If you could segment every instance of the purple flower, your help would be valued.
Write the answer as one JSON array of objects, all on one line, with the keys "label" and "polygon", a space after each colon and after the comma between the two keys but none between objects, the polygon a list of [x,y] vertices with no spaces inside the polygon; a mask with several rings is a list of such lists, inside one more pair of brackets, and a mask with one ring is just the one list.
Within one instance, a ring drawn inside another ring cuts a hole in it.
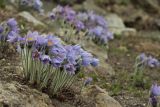
[{"label": "purple flower", "polygon": [[7,25],[11,28],[15,28],[13,27],[17,26],[17,21],[13,18],[12,18],[7,21]]},{"label": "purple flower", "polygon": [[77,44],[78,45],[74,45],[73,48],[73,50],[79,51],[80,53],[81,47],[81,46]]},{"label": "purple flower", "polygon": [[77,62],[76,61],[82,56],[80,55],[81,51],[80,53],[81,49],[79,45],[72,46],[68,45],[66,47],[65,45],[66,52],[67,50],[66,56],[69,63],[76,65]]},{"label": "purple flower", "polygon": [[149,55],[147,63],[149,67],[154,68],[154,67],[158,67],[160,63],[159,62],[158,60],[150,56]]},{"label": "purple flower", "polygon": [[60,14],[64,13],[64,8],[62,6],[58,5],[57,7],[53,9],[53,12]]},{"label": "purple flower", "polygon": [[47,41],[46,37],[45,37],[41,35],[40,35],[35,38],[37,38],[36,41],[36,45],[38,45],[42,46],[43,45],[47,45]]},{"label": "purple flower", "polygon": [[102,34],[103,30],[103,28],[99,26],[96,27],[90,30],[90,33],[96,35],[96,36],[100,36]]},{"label": "purple flower", "polygon": [[38,60],[39,59],[41,55],[39,51],[38,53],[38,50],[35,49],[32,53],[32,57],[33,59]]},{"label": "purple flower", "polygon": [[146,55],[143,53],[141,54],[137,57],[141,60],[139,61],[143,61],[142,62],[147,60],[148,59]]},{"label": "purple flower", "polygon": [[141,62],[142,63],[146,65],[147,66],[152,67],[150,68],[159,67],[160,66],[160,62],[155,58],[154,58],[151,56],[148,57],[143,53],[138,56],[138,57]]},{"label": "purple flower", "polygon": [[79,32],[79,30],[82,30],[86,27],[84,25],[81,21],[77,21],[75,22],[75,26]]},{"label": "purple flower", "polygon": [[52,12],[49,14],[49,17],[53,20],[57,19],[56,18],[56,14]]},{"label": "purple flower", "polygon": [[42,55],[41,54],[40,59],[44,64],[48,64],[51,60],[49,56],[47,55]]},{"label": "purple flower", "polygon": [[42,7],[43,3],[39,0],[34,0],[33,6],[36,10],[40,11]]},{"label": "purple flower", "polygon": [[20,5],[24,5],[25,6],[30,4],[30,0],[20,0]]},{"label": "purple flower", "polygon": [[64,69],[70,74],[73,75],[71,74],[75,74],[75,70],[76,70],[75,66],[72,64],[68,63],[64,65]]},{"label": "purple flower", "polygon": [[85,66],[85,67],[90,65],[92,61],[92,55],[89,53],[85,51],[83,51],[81,55],[82,55],[82,65]]},{"label": "purple flower", "polygon": [[90,65],[91,63],[91,61],[92,59],[88,57],[84,58],[82,60],[82,65],[86,67]]},{"label": "purple flower", "polygon": [[89,17],[87,13],[78,13],[77,15],[77,19],[83,21],[83,22],[88,20],[88,16]]},{"label": "purple flower", "polygon": [[56,45],[51,48],[51,53],[54,57],[58,57],[57,56],[62,58],[65,59],[66,57],[66,51],[64,47],[65,46],[58,44],[60,45]]},{"label": "purple flower", "polygon": [[35,42],[36,41],[38,36],[39,36],[38,32],[36,31],[33,32],[29,31],[25,37],[27,43],[28,42]]},{"label": "purple flower", "polygon": [[150,100],[152,107],[157,107],[157,102],[158,104],[157,100],[158,99],[154,96],[153,95],[150,99]]},{"label": "purple flower", "polygon": [[3,26],[0,25],[0,35],[4,30]]},{"label": "purple flower", "polygon": [[52,47],[53,45],[57,45],[60,44],[61,40],[58,38],[54,36],[50,35],[48,36],[47,37],[47,46]]},{"label": "purple flower", "polygon": [[56,67],[60,67],[64,60],[64,59],[60,57],[56,57],[52,59],[51,58],[51,63],[54,67],[58,68]]},{"label": "purple flower", "polygon": [[11,31],[8,35],[8,40],[7,41],[11,43],[17,42],[19,37],[19,34],[15,32]]},{"label": "purple flower", "polygon": [[160,94],[160,85],[159,87],[156,83],[152,85],[151,90],[151,96],[159,96]]},{"label": "purple flower", "polygon": [[88,13],[89,19],[90,21],[95,22],[96,20],[96,16],[93,11],[91,11]]},{"label": "purple flower", "polygon": [[107,27],[107,23],[105,19],[101,16],[96,15],[96,20],[98,24],[99,25],[105,28]]},{"label": "purple flower", "polygon": [[66,15],[75,16],[76,14],[76,12],[70,7],[69,6],[65,6],[64,9],[64,11]]},{"label": "purple flower", "polygon": [[106,32],[108,40],[110,40],[114,39],[113,33],[111,32]]},{"label": "purple flower", "polygon": [[92,82],[94,80],[90,77],[86,79],[84,83],[84,86],[86,86]]},{"label": "purple flower", "polygon": [[95,58],[93,58],[91,64],[91,65],[95,67],[99,64],[99,60]]}]

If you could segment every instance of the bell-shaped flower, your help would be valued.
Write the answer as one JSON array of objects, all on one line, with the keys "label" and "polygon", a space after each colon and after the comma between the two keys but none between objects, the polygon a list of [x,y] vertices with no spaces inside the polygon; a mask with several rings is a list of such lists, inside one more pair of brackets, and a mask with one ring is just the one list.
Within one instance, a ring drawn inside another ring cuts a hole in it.
[{"label": "bell-shaped flower", "polygon": [[39,35],[37,31],[31,32],[30,30],[25,37],[27,43],[31,42],[29,43],[36,42],[37,38]]},{"label": "bell-shaped flower", "polygon": [[11,43],[17,42],[19,37],[20,37],[18,33],[12,31],[8,34],[8,38],[7,41]]},{"label": "bell-shaped flower", "polygon": [[51,60],[49,56],[47,55],[42,55],[41,54],[40,59],[44,64],[46,64],[50,63]]},{"label": "bell-shaped flower", "polygon": [[95,58],[93,58],[91,64],[94,68],[95,67],[98,66],[99,62],[99,59]]},{"label": "bell-shaped flower", "polygon": [[151,96],[160,96],[160,85],[159,87],[156,83],[152,85],[151,90]]},{"label": "bell-shaped flower", "polygon": [[159,61],[151,56],[149,56],[147,62],[148,66],[152,68],[157,67],[159,67],[160,63]]},{"label": "bell-shaped flower", "polygon": [[85,86],[86,86],[90,84],[93,80],[91,77],[89,77],[85,80],[84,85]]},{"label": "bell-shaped flower", "polygon": [[12,18],[7,21],[7,25],[11,28],[13,28],[17,26],[17,21],[13,18]]},{"label": "bell-shaped flower", "polygon": [[76,70],[75,66],[72,64],[68,63],[64,65],[64,69],[69,73],[67,74],[72,74],[70,75],[75,74],[75,70]]},{"label": "bell-shaped flower", "polygon": [[61,40],[59,38],[52,35],[48,35],[50,36],[47,36],[46,40],[47,38],[47,46],[52,47],[53,45],[57,45],[61,43]]}]

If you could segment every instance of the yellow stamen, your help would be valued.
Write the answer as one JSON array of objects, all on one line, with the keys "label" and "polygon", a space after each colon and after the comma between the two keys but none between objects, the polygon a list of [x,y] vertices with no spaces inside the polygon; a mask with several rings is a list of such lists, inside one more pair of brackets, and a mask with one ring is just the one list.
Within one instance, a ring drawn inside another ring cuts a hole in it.
[{"label": "yellow stamen", "polygon": [[26,39],[29,41],[33,41],[33,39],[34,38],[30,37]]},{"label": "yellow stamen", "polygon": [[50,40],[48,40],[48,46],[52,46],[53,44],[54,43]]}]

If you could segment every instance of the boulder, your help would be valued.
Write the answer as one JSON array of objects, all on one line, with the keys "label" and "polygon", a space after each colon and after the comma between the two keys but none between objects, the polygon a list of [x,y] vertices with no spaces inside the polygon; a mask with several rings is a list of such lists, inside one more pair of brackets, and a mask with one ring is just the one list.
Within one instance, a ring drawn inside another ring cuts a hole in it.
[{"label": "boulder", "polygon": [[90,87],[85,89],[82,91],[82,95],[94,100],[95,102],[96,107],[122,107],[119,103],[119,102],[115,100],[115,99],[108,95],[108,93],[103,89],[96,85],[92,85],[94,86],[90,86]]},{"label": "boulder", "polygon": [[91,11],[97,12],[96,13],[105,15],[106,13],[106,11],[98,6],[95,2],[94,0],[86,0],[86,1],[82,3],[84,4],[77,4],[72,7],[76,10],[80,10]]},{"label": "boulder", "polygon": [[114,14],[109,14],[105,17],[108,23],[108,27],[110,31],[114,33],[116,35],[127,35],[125,36],[131,35],[135,35],[136,33],[136,29],[132,28],[128,28],[124,25],[123,21],[118,15]]},{"label": "boulder", "polygon": [[54,107],[54,106],[49,98],[49,96],[34,89],[31,89],[27,86],[18,84],[17,82],[9,83],[4,82],[0,81],[0,107]]},{"label": "boulder", "polygon": [[21,12],[17,15],[23,18],[28,21],[28,22],[33,23],[34,26],[40,26],[45,27],[46,25],[37,19],[32,15],[30,15],[32,14],[26,11],[22,11],[24,12]]}]

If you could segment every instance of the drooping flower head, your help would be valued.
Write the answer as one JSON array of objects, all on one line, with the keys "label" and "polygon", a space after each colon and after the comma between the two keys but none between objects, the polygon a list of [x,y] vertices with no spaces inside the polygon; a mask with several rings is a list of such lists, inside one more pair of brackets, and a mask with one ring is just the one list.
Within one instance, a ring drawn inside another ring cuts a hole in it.
[{"label": "drooping flower head", "polygon": [[160,61],[157,61],[159,60],[151,56],[147,56],[147,55],[143,53],[139,55],[138,58],[141,62],[143,64],[147,66],[152,68],[159,67],[160,67]]},{"label": "drooping flower head", "polygon": [[50,57],[51,56],[46,55],[42,55],[41,54],[40,59],[44,64],[49,64],[51,60]]},{"label": "drooping flower head", "polygon": [[160,66],[160,62],[156,59],[151,56],[149,56],[148,59],[147,63],[149,67],[154,68],[155,67],[159,67]]},{"label": "drooping flower head", "polygon": [[2,25],[0,25],[0,35],[4,30],[4,29]]},{"label": "drooping flower head", "polygon": [[73,75],[71,74],[75,74],[75,70],[76,70],[75,66],[72,64],[68,63],[64,65],[64,69],[70,74]]},{"label": "drooping flower head", "polygon": [[11,28],[15,28],[13,27],[17,26],[17,21],[13,18],[12,18],[7,21],[7,25]]},{"label": "drooping flower head", "polygon": [[42,9],[43,3],[42,4],[41,0],[34,0],[33,6],[36,10],[40,11]]},{"label": "drooping flower head", "polygon": [[51,59],[51,64],[56,68],[60,68],[61,67],[64,60],[65,59],[58,56]]},{"label": "drooping flower head", "polygon": [[53,45],[57,45],[61,42],[60,39],[52,35],[48,35],[50,36],[47,36],[47,46],[52,47]]},{"label": "drooping flower head", "polygon": [[90,77],[86,79],[84,83],[84,86],[86,86],[92,82],[94,80]]},{"label": "drooping flower head", "polygon": [[41,55],[40,51],[39,53],[37,49],[36,49],[34,50],[33,50],[32,54],[32,58],[35,60],[39,60]]},{"label": "drooping flower head", "polygon": [[151,90],[151,96],[160,96],[160,86],[156,85],[158,84],[156,83],[152,85]]},{"label": "drooping flower head", "polygon": [[91,65],[95,67],[98,66],[99,63],[99,59],[95,58],[93,58],[91,64]]},{"label": "drooping flower head", "polygon": [[30,43],[28,42],[36,42],[37,38],[39,35],[37,31],[31,32],[30,30],[25,37],[26,41],[26,42]]},{"label": "drooping flower head", "polygon": [[11,43],[14,43],[18,41],[20,36],[19,34],[13,31],[11,31],[8,35],[8,40],[7,41]]}]

